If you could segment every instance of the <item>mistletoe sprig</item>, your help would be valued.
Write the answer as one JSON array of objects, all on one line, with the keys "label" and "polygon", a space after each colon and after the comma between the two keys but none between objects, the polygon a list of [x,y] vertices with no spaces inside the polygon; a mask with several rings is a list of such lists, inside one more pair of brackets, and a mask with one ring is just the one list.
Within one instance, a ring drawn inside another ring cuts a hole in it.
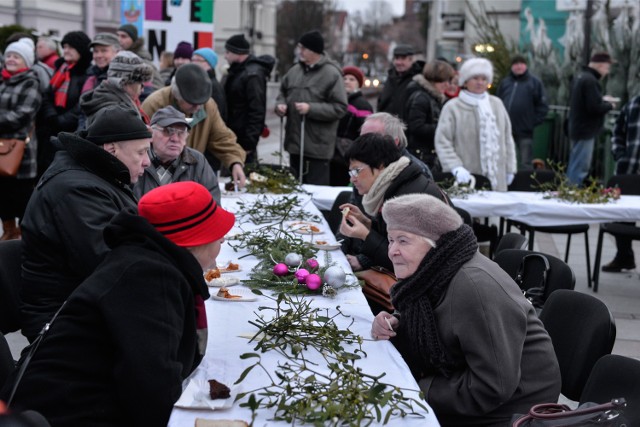
[{"label": "mistletoe sprig", "polygon": [[590,179],[588,185],[581,187],[571,183],[566,175],[566,168],[564,165],[548,160],[548,164],[550,168],[554,173],[554,178],[551,182],[541,183],[535,179],[535,171],[531,177],[537,182],[537,188],[544,193],[543,198],[548,199],[554,198],[573,203],[600,204],[605,204],[620,198],[620,192],[619,188],[606,188],[594,179]]},{"label": "mistletoe sprig", "polygon": [[467,199],[469,195],[477,193],[479,191],[469,183],[462,183],[458,184],[455,180],[455,178],[448,178],[436,183],[450,198]]},{"label": "mistletoe sprig", "polygon": [[228,244],[234,251],[245,250],[249,253],[240,257],[253,256],[262,261],[267,260],[271,260],[271,255],[276,259],[283,259],[289,253],[293,252],[298,253],[307,258],[312,258],[316,251],[297,233],[287,230],[280,224],[276,224],[262,227],[258,229],[241,233],[228,240]]},{"label": "mistletoe sprig", "polygon": [[298,196],[285,196],[276,198],[263,195],[253,202],[247,202],[241,201],[237,203],[239,210],[236,214],[238,219],[244,219],[256,224],[274,223],[278,222],[280,223],[289,220],[321,221],[317,215],[310,215],[301,209],[302,202]]},{"label": "mistletoe sprig", "polygon": [[249,182],[246,187],[248,193],[263,193],[286,194],[296,192],[304,192],[298,181],[290,172],[287,168],[282,167],[278,168],[274,168],[266,166],[259,166],[249,173]]},{"label": "mistletoe sprig", "polygon": [[[311,308],[308,301],[303,301],[281,294],[277,296],[275,308],[260,308],[274,311],[274,319],[266,322],[261,314],[256,321],[250,323],[260,328],[253,341],[260,337],[255,349],[263,352],[271,350],[276,351],[289,360],[279,363],[274,373],[263,365],[259,353],[244,353],[240,359],[258,359],[255,363],[244,370],[235,384],[241,383],[254,368],[259,367],[269,377],[271,384],[238,394],[235,401],[249,397],[239,406],[248,408],[253,412],[252,423],[260,409],[276,409],[272,421],[284,421],[292,424],[307,423],[316,425],[347,426],[369,425],[375,422],[387,424],[392,417],[407,416],[424,417],[417,410],[429,411],[419,399],[405,396],[404,391],[411,391],[380,381],[386,374],[374,376],[365,373],[354,363],[366,355],[361,348],[362,338],[352,333],[349,329],[341,330],[335,325],[334,318],[346,315],[339,311],[335,316],[330,316],[328,310],[323,314],[321,309]],[[316,350],[326,359],[328,372],[319,370],[316,365],[303,357],[310,347]],[[349,344],[357,344],[358,348],[354,352],[345,351],[342,342]],[[425,396],[419,391],[420,400]]]}]

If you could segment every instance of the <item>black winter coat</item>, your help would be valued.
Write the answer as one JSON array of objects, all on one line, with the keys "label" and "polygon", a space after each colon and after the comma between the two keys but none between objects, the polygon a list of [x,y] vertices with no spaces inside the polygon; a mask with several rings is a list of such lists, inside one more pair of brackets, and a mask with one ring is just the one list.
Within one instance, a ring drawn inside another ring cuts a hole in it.
[{"label": "black winter coat", "polygon": [[549,109],[543,85],[540,80],[527,71],[521,75],[514,75],[512,72],[501,81],[497,92],[497,96],[502,99],[511,121],[513,136],[532,137],[533,133],[535,127],[543,122]]},{"label": "black winter coat", "polygon": [[266,109],[266,83],[275,64],[275,59],[267,54],[257,57],[250,55],[244,62],[231,64],[224,83],[224,87],[227,104],[228,119],[226,125],[237,135],[237,141],[245,151],[255,151],[265,123]]},{"label": "black winter coat", "polygon": [[200,265],[186,249],[178,247],[159,233],[144,218],[128,213],[119,213],[105,230],[104,239],[112,250],[97,268],[71,295],[40,345],[24,374],[13,403],[13,408],[26,408],[40,411],[53,426],[84,426],[105,427],[140,426],[159,427],[167,425],[173,405],[182,392],[182,382],[197,366],[201,359],[198,350],[194,296],[199,295],[206,300],[209,296]]},{"label": "black winter coat", "polygon": [[212,86],[211,98],[215,101],[219,112],[222,119],[226,124],[227,121],[227,103],[225,94],[224,89],[216,77],[215,70],[211,69],[207,71],[207,73],[210,79]]},{"label": "black winter coat", "polygon": [[400,74],[393,68],[389,69],[388,76],[378,100],[377,107],[377,112],[386,112],[404,119],[402,116],[406,99],[410,95],[405,92],[414,75],[422,72],[426,62],[419,60],[414,62],[410,68],[404,73]]},{"label": "black winter coat", "polygon": [[423,160],[427,160],[431,156],[436,156],[435,152],[434,139],[440,113],[446,97],[438,91],[431,82],[427,81],[422,74],[417,74],[407,88],[407,92],[412,92],[406,103],[403,116],[407,124],[407,128],[408,148],[410,152]]},{"label": "black winter coat", "polygon": [[583,69],[573,81],[571,91],[569,118],[569,136],[571,140],[590,139],[596,137],[602,130],[606,113],[613,109],[613,105],[607,102],[602,99],[602,92],[599,80],[602,76],[595,70],[588,67],[583,67]]},{"label": "black winter coat", "polygon": [[337,136],[355,140],[360,134],[360,129],[364,122],[365,118],[373,112],[373,108],[360,91],[357,91],[348,95],[348,107],[346,115],[340,120],[337,133]]},{"label": "black winter coat", "polygon": [[23,254],[21,298],[22,332],[31,341],[76,287],[93,272],[108,250],[103,238],[103,229],[117,213],[128,208],[136,209],[136,200],[130,187],[130,172],[124,164],[106,151],[74,134],[61,133],[59,137],[63,150],[57,153],[53,163],[40,180],[29,202],[22,224]]}]

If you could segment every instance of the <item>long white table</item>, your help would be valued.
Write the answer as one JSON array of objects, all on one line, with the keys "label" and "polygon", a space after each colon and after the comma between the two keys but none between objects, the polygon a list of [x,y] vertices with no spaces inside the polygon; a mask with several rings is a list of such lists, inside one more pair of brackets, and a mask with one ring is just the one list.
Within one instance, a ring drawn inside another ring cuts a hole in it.
[{"label": "long white table", "polygon": [[[584,223],[621,222],[629,222],[640,221],[640,196],[622,196],[618,199],[605,204],[588,204],[572,203],[556,199],[544,199],[543,193],[533,192],[510,192],[480,191],[469,195],[465,198],[452,198],[453,203],[458,207],[467,210],[472,217],[501,217],[522,222],[532,226],[558,226]],[[337,195],[343,191],[351,191],[351,187],[336,187],[313,185],[304,185],[305,190],[311,193],[313,202],[319,209],[330,210]]]},{"label": "long white table", "polygon": [[[247,322],[257,318],[258,306],[275,306],[272,300],[259,296],[256,302],[233,302],[210,300],[206,301],[207,316],[209,332],[206,356],[192,376],[193,380],[215,379],[231,386],[245,369],[253,363],[256,359],[240,360],[239,355],[253,351],[255,343],[250,343],[246,336],[253,334],[258,330]],[[417,391],[418,386],[401,356],[389,341],[370,341],[370,330],[373,317],[361,289],[340,289],[335,299],[318,296],[304,296],[312,301],[312,306],[333,309],[337,306],[356,321],[348,329],[366,338],[362,349],[369,355],[355,363],[367,374],[376,375],[387,373],[382,381],[401,387]],[[195,418],[251,420],[251,411],[236,404],[229,408],[219,410],[174,408],[168,426],[175,427],[194,426]],[[234,275],[246,279],[257,262],[256,257],[238,258],[244,253],[236,253],[225,243],[217,259],[220,265],[229,260],[239,263],[242,270]],[[421,411],[424,418],[409,417],[392,419],[389,425],[424,426],[439,426],[435,415],[430,408],[428,412]],[[270,384],[268,376],[256,367],[239,386],[238,390],[242,392]],[[254,195],[244,194],[239,197],[222,196],[222,206],[231,211],[238,211],[237,201],[249,202],[256,199]],[[263,362],[273,374],[278,362],[284,361],[279,353],[272,351],[261,354]],[[270,421],[272,413],[265,410],[259,410],[254,426],[289,425]],[[332,259],[344,268],[346,272],[351,272],[348,262],[340,250],[330,251]],[[322,219],[323,235],[312,238],[335,242],[327,223]],[[307,195],[299,195],[307,200],[305,212],[323,217]],[[246,223],[239,226],[237,221],[232,232],[255,229],[255,225]],[[320,369],[327,369],[323,358],[310,352],[308,356],[313,360],[321,363]],[[336,318],[339,326],[346,328],[351,319]],[[324,251],[319,251],[317,258],[322,265],[324,259]],[[417,392],[405,392],[405,396],[418,397]],[[229,288],[230,292],[245,286],[239,285]],[[210,288],[213,296],[218,288]],[[190,379],[183,384],[185,388]]]}]

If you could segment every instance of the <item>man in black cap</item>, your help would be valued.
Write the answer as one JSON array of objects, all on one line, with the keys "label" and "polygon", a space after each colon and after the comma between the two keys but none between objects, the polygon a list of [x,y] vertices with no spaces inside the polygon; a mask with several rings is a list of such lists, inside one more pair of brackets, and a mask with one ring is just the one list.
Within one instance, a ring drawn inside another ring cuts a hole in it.
[{"label": "man in black cap", "polygon": [[103,229],[118,212],[128,208],[135,209],[136,200],[131,188],[150,163],[148,153],[152,135],[135,111],[116,106],[103,109],[89,128],[76,134],[62,132],[58,136],[62,149],[57,152],[53,162],[41,178],[29,202],[22,224],[23,254],[21,298],[22,332],[31,342],[75,288],[92,273],[108,251],[102,235]]},{"label": "man in black cap", "polygon": [[267,54],[259,57],[250,54],[249,44],[242,33],[229,38],[225,44],[225,58],[229,64],[228,74],[223,82],[228,114],[227,125],[235,132],[239,143],[247,153],[246,163],[257,163],[257,145],[264,126],[266,113],[266,91],[267,81],[275,63],[275,59]]},{"label": "man in black cap", "polygon": [[589,64],[574,78],[572,82],[568,123],[568,135],[572,145],[566,174],[571,183],[581,187],[590,170],[595,140],[603,128],[605,115],[615,107],[614,99],[610,96],[603,96],[599,80],[603,78],[609,73],[612,62],[611,56],[605,52],[600,52],[592,55]]},{"label": "man in black cap", "polygon": [[[300,172],[300,156],[304,157],[303,170],[303,181],[308,184],[329,185],[330,179],[330,169],[329,164],[335,150],[335,142],[339,121],[347,110],[347,97],[343,82],[341,67],[324,54],[324,41],[322,36],[317,30],[303,34],[298,43],[299,55],[299,62],[292,67],[282,79],[280,91],[276,101],[276,114],[282,117],[287,116],[285,147],[290,155],[290,163],[297,176]],[[304,152],[301,152],[301,140],[304,140]],[[301,132],[304,128],[304,138],[301,137]]]},{"label": "man in black cap", "polygon": [[511,72],[501,80],[497,92],[497,96],[502,99],[511,121],[513,138],[518,150],[518,170],[524,170],[533,169],[533,132],[535,127],[543,122],[549,109],[544,88],[541,81],[535,76],[529,73],[526,59],[521,55],[517,55],[512,58],[511,65]]},{"label": "man in black cap", "polygon": [[235,134],[228,128],[220,116],[217,105],[211,98],[211,82],[206,72],[196,64],[190,63],[182,66],[178,69],[170,86],[156,91],[147,98],[142,105],[143,111],[150,117],[161,108],[171,105],[191,119],[190,123],[191,129],[187,145],[202,153],[208,151],[226,167],[230,170],[232,178],[240,187],[244,187],[246,178],[243,170],[246,154],[242,147],[238,144]]},{"label": "man in black cap", "polygon": [[149,156],[152,161],[134,187],[134,193],[139,198],[156,187],[175,182],[191,181],[200,183],[209,190],[216,202],[220,203],[221,194],[216,175],[202,153],[186,146],[190,127],[185,115],[172,106],[168,106],[157,111],[151,119],[152,141]]},{"label": "man in black cap", "polygon": [[422,72],[425,62],[421,60],[414,61],[415,50],[412,46],[404,44],[399,44],[394,48],[393,55],[393,67],[388,70],[388,76],[378,100],[377,107],[377,112],[385,112],[402,118],[405,101],[409,97],[406,93],[406,88],[412,80],[413,76]]}]

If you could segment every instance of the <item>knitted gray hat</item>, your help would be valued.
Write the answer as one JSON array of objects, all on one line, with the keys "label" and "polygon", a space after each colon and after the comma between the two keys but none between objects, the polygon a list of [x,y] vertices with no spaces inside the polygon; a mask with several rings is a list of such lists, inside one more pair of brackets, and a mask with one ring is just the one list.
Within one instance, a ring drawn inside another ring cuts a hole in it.
[{"label": "knitted gray hat", "polygon": [[493,68],[492,63],[488,60],[484,58],[471,58],[464,62],[459,71],[459,85],[463,86],[465,82],[475,76],[481,75],[487,77],[488,83],[492,83],[493,77]]},{"label": "knitted gray hat", "polygon": [[34,49],[34,45],[32,40],[27,38],[22,38],[10,44],[9,44],[5,51],[5,55],[11,52],[15,53],[21,56],[25,62],[27,68],[31,68],[33,66],[35,58]]},{"label": "knitted gray hat", "polygon": [[109,80],[117,84],[124,85],[128,83],[144,83],[149,81],[152,79],[153,71],[151,67],[147,64],[138,56],[134,53],[130,51],[120,51],[109,64],[107,75]]},{"label": "knitted gray hat", "polygon": [[426,237],[436,242],[444,234],[458,229],[463,223],[462,219],[458,213],[452,208],[433,196],[425,194],[409,194],[391,199],[385,202],[382,209],[382,215],[387,225],[387,230],[401,230]]}]

